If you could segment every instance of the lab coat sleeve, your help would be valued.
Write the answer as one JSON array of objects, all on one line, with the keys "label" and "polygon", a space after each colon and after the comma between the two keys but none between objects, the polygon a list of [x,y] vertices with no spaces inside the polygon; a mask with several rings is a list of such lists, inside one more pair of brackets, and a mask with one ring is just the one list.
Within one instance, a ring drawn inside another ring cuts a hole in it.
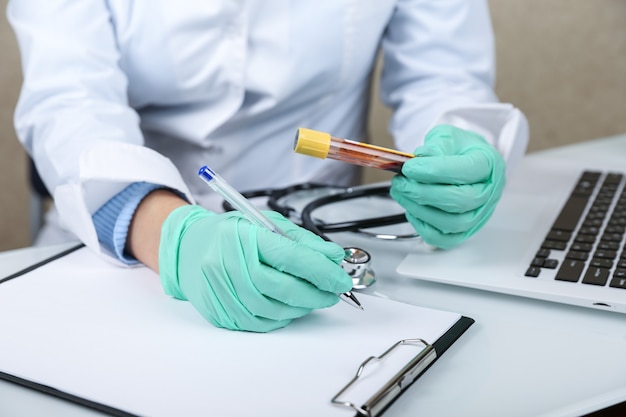
[{"label": "lab coat sleeve", "polygon": [[389,129],[399,149],[410,152],[423,143],[426,133],[434,126],[440,124],[450,124],[479,133],[500,151],[507,163],[507,173],[524,154],[528,140],[528,123],[522,112],[511,104],[499,102],[493,90],[495,74],[494,38],[488,6],[486,0],[448,0],[436,1],[400,0],[385,33],[382,44],[383,58],[383,69],[381,83],[381,99],[394,110]]},{"label": "lab coat sleeve", "polygon": [[21,54],[23,73],[23,84],[15,115],[15,124],[18,137],[33,159],[47,187],[51,191],[63,225],[73,232],[88,246],[99,253],[107,253],[99,245],[92,217],[99,207],[131,183],[142,181],[158,184],[177,190],[194,202],[178,171],[169,159],[145,147],[137,113],[127,104],[127,80],[121,67],[112,20],[105,1],[45,0],[12,0],[8,3],[7,16],[16,34]]}]

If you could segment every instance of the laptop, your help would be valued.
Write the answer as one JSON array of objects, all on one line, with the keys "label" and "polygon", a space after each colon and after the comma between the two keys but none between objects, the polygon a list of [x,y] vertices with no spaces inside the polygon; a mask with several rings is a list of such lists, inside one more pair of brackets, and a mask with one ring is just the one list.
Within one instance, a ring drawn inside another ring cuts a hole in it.
[{"label": "laptop", "polygon": [[491,218],[483,228],[461,245],[453,249],[409,253],[397,268],[397,273],[413,278],[622,313],[626,313],[626,253],[624,249],[624,230],[626,226],[626,141],[610,140],[607,145],[604,141],[586,143],[527,155],[517,166],[507,180],[505,191]]}]

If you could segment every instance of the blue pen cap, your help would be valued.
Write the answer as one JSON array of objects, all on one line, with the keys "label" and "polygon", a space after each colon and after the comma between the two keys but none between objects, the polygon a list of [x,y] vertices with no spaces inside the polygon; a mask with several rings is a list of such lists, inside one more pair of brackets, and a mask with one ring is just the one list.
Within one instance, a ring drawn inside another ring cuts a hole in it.
[{"label": "blue pen cap", "polygon": [[207,181],[211,181],[212,180],[216,177],[216,173],[209,168],[209,167],[205,165],[199,169],[198,175]]}]

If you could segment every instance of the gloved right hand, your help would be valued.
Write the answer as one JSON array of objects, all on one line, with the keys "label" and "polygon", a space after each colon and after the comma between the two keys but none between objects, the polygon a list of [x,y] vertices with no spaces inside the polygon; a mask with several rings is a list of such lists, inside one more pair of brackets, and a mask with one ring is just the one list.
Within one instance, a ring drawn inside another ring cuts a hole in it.
[{"label": "gloved right hand", "polygon": [[406,161],[402,167],[402,175],[397,175],[393,178],[390,193],[393,199],[405,208],[407,219],[426,243],[444,249],[456,246],[477,232],[490,218],[502,194],[505,181],[505,161],[496,149],[477,133],[448,125],[439,125],[432,129],[427,135],[423,146],[417,148],[414,153],[420,156]]},{"label": "gloved right hand", "polygon": [[305,315],[315,309],[329,307],[339,302],[338,294],[352,290],[352,280],[339,265],[344,255],[343,249],[294,224],[276,212],[264,212],[268,217],[293,240],[252,224],[238,212],[216,214],[193,204],[173,210],[162,226],[159,250],[159,266],[161,282],[166,293],[178,299],[187,300],[210,322],[216,326],[234,330],[265,332],[284,327],[294,319]]}]

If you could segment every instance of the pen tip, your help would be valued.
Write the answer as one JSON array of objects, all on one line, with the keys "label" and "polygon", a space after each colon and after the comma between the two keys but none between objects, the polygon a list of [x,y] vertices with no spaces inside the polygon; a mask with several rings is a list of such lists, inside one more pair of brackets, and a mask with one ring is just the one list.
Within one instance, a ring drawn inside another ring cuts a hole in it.
[{"label": "pen tip", "polygon": [[357,298],[350,292],[346,292],[348,293],[344,293],[340,294],[340,299],[341,299],[346,302],[352,306],[361,310],[365,310]]},{"label": "pen tip", "polygon": [[364,310],[363,306],[362,305],[356,297],[355,295],[350,292],[349,298],[350,298],[355,307],[359,308],[360,310]]}]

